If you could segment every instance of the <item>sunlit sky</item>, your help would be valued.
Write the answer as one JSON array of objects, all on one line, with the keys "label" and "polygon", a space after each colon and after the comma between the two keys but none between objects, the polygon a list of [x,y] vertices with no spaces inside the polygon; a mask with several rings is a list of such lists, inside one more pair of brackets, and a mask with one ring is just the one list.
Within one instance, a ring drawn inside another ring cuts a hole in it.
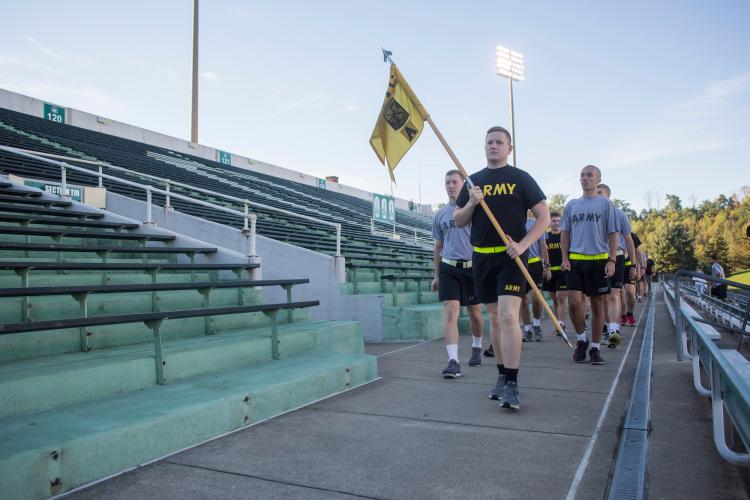
[{"label": "sunlit sky", "polygon": [[[264,2],[205,0],[201,3],[200,143],[317,176],[338,175],[344,184],[382,193],[390,192],[388,176],[367,144],[388,82],[388,66],[382,62],[381,47],[390,49],[396,62],[469,172],[484,167],[483,132],[494,124],[509,126],[508,81],[495,74],[495,46],[504,45],[525,54],[526,81],[514,84],[518,166],[531,172],[546,193],[579,194],[578,171],[589,162],[601,167],[614,195],[640,209],[673,192],[687,205],[750,185],[750,29],[750,1],[567,2],[325,1]],[[3,28],[0,32],[0,87],[184,139],[189,137],[192,2],[188,0],[22,1],[0,0]],[[444,202],[443,173],[453,165],[432,132],[428,130],[396,169],[396,196],[426,203]]]}]

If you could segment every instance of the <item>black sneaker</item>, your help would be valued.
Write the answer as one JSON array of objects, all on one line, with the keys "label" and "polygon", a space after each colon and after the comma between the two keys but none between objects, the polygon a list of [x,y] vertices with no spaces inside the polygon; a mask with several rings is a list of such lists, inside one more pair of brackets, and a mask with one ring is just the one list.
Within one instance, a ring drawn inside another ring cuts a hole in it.
[{"label": "black sneaker", "polygon": [[461,376],[461,372],[459,363],[455,360],[451,359],[448,365],[442,372],[443,378],[456,378]]},{"label": "black sneaker", "polygon": [[481,357],[482,350],[481,347],[472,347],[472,354],[470,359],[468,363],[470,367],[471,366],[481,366],[482,362]]},{"label": "black sneaker", "polygon": [[485,357],[494,357],[495,355],[492,344],[490,344],[490,346],[482,352]]},{"label": "black sneaker", "polygon": [[604,364],[604,360],[601,356],[599,349],[595,348],[591,348],[589,352],[589,356],[591,364],[597,365],[601,365]]},{"label": "black sneaker", "polygon": [[582,363],[586,361],[586,352],[588,348],[589,344],[588,340],[584,341],[578,340],[576,346],[573,356],[573,360],[577,363]]},{"label": "black sneaker", "polygon": [[542,340],[543,338],[543,333],[540,326],[534,326],[533,329],[533,333],[534,341],[538,342]]},{"label": "black sneaker", "polygon": [[496,385],[491,389],[488,395],[489,399],[494,400],[499,400],[502,393],[503,387],[505,384],[506,379],[504,374],[498,374]]},{"label": "black sneaker", "polygon": [[524,329],[522,340],[524,342],[530,342],[532,341],[532,337],[533,331],[531,330]]},{"label": "black sneaker", "polygon": [[505,408],[509,408],[517,410],[520,408],[519,395],[519,391],[517,383],[512,381],[508,381],[503,385],[502,393],[500,399],[500,407]]}]

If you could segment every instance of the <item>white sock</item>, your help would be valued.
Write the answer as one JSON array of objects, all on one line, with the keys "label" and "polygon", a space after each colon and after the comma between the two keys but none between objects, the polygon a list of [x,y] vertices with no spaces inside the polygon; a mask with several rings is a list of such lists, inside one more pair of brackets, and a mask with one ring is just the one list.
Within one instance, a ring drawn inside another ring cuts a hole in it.
[{"label": "white sock", "polygon": [[619,324],[615,322],[610,322],[608,326],[609,332],[610,333],[614,332],[619,330]]},{"label": "white sock", "polygon": [[472,336],[472,347],[475,348],[481,348],[482,346],[482,337],[480,337]]},{"label": "white sock", "polygon": [[458,361],[458,345],[456,344],[449,344],[445,346],[448,354],[449,360],[453,359],[454,360]]},{"label": "white sock", "polygon": [[581,333],[583,334],[577,334],[577,341],[587,341],[587,337],[585,333]]},{"label": "white sock", "polygon": [[527,331],[532,331],[532,326],[528,324],[524,325],[524,331],[529,332]]},{"label": "white sock", "polygon": [[533,321],[533,326],[537,326],[536,327],[540,326],[540,319],[534,318]]},{"label": "white sock", "polygon": [[591,343],[591,348],[594,349],[599,349],[600,347],[600,343],[594,342]]}]

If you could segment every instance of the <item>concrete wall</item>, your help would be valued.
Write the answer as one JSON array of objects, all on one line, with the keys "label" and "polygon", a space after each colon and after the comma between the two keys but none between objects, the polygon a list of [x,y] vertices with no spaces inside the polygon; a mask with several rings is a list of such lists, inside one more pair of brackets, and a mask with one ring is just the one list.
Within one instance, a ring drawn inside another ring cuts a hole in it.
[{"label": "concrete wall", "polygon": [[[333,257],[258,235],[256,241],[256,251],[261,261],[261,275],[263,279],[310,278],[310,284],[298,285],[293,288],[293,300],[320,300],[320,306],[310,310],[311,319],[351,320],[361,321],[366,341],[382,341],[382,309],[383,301],[381,295],[350,295],[341,293],[341,285],[336,278],[335,261]],[[197,241],[223,248],[228,252],[215,257],[215,259],[248,259],[249,241],[238,229],[175,211],[165,212],[163,208],[154,206],[151,211],[156,227],[177,234],[179,245]],[[108,191],[107,196],[107,211],[140,221],[145,220],[146,204]],[[285,302],[285,292],[279,287],[264,287],[263,299],[270,302]],[[211,260],[218,263],[223,260]]]},{"label": "concrete wall", "polygon": [[[193,144],[186,140],[173,137],[74,109],[66,107],[66,124],[140,142],[218,162],[218,150],[201,144]],[[246,157],[231,152],[231,166],[245,169],[312,186],[318,187],[317,177]],[[44,101],[2,89],[0,89],[0,107],[43,118]],[[372,200],[372,192],[338,183],[326,182],[326,190],[339,192],[370,201]],[[408,200],[396,198],[397,208],[408,210]],[[431,205],[423,205],[424,209],[420,209],[421,213],[431,214]],[[63,107],[63,103],[52,103]]]}]

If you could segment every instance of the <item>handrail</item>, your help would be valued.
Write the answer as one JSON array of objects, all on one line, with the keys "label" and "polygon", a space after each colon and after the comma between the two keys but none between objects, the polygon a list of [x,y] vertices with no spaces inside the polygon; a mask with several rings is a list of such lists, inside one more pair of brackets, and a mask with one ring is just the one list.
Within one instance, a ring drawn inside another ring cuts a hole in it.
[{"label": "handrail", "polygon": [[[152,193],[164,194],[165,198],[165,208],[170,208],[170,201],[171,197],[231,214],[243,217],[243,233],[249,233],[250,243],[250,255],[255,257],[256,227],[257,215],[249,212],[249,206],[259,207],[271,211],[333,227],[336,229],[336,238],[337,246],[336,257],[341,257],[341,223],[335,223],[277,208],[210,191],[174,181],[166,181],[147,174],[136,174],[156,179],[166,184],[166,191],[147,184],[142,184],[103,173],[100,167],[98,173],[81,167],[74,166],[62,161],[53,160],[45,157],[48,153],[31,152],[17,148],[0,145],[1,150],[61,167],[61,197],[66,198],[65,194],[67,185],[66,174],[67,169],[88,175],[98,177],[100,187],[104,178],[118,183],[146,190],[146,218],[144,224],[153,225],[152,210]],[[200,192],[244,204],[243,212],[180,194],[172,193],[169,188],[170,184],[191,189]],[[123,168],[99,162],[99,166],[106,166],[127,171]],[[89,163],[91,161],[72,158],[67,159]],[[252,227],[247,227],[249,222]]]},{"label": "handrail", "polygon": [[[734,464],[741,465],[750,465],[750,453],[736,452],[728,447],[725,437],[724,408],[729,413],[732,421],[746,447],[750,446],[750,385],[708,336],[698,322],[680,309],[680,298],[679,276],[707,277],[704,273],[682,270],[675,274],[675,285],[670,293],[667,292],[665,278],[661,279],[666,301],[674,300],[674,321],[676,326],[682,325],[683,329],[687,326],[693,358],[693,383],[698,393],[705,397],[711,397],[714,444],[722,458]],[[700,365],[701,361],[709,377],[709,387],[705,387],[700,379]],[[717,281],[722,279],[712,278]]]}]

